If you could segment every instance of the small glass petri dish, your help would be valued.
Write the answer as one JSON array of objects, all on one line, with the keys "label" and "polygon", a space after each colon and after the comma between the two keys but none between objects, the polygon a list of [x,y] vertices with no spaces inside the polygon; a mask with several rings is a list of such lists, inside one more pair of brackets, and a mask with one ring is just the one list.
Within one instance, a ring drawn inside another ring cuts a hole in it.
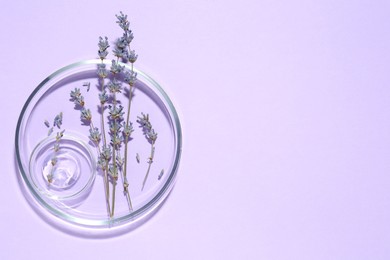
[{"label": "small glass petri dish", "polygon": [[[71,205],[75,205],[82,202],[89,193],[94,182],[96,174],[96,164],[93,152],[87,144],[86,144],[76,135],[64,134],[57,151],[54,147],[57,142],[55,137],[50,136],[46,138],[36,146],[30,156],[28,174],[29,179],[34,188],[42,197],[46,197],[52,200],[57,200]],[[55,164],[52,163],[55,158]]]},{"label": "small glass petri dish", "polygon": [[[137,74],[137,81],[133,89],[129,119],[134,129],[127,145],[126,178],[123,177],[123,162],[116,181],[96,165],[103,147],[102,112],[99,96],[102,84],[96,72],[101,60],[87,60],[71,64],[58,70],[42,81],[29,97],[22,108],[16,128],[15,141],[16,158],[24,193],[29,201],[43,217],[60,228],[76,234],[107,236],[134,229],[151,217],[163,203],[174,186],[181,154],[182,138],[181,126],[176,110],[169,97],[156,81],[141,71],[134,69]],[[97,127],[102,134],[99,146],[89,138],[91,125],[80,119],[80,108],[71,101],[70,92],[78,88],[84,97],[85,107],[91,111],[93,127]],[[142,126],[136,120],[146,114],[158,135],[153,147],[146,137]],[[116,95],[117,105],[124,106],[125,118],[129,99],[129,89],[122,78],[117,78],[122,84],[122,91]],[[104,124],[106,129],[110,128],[106,121],[110,118],[108,104],[103,111]],[[53,126],[53,120],[61,112],[63,116],[61,128]],[[116,152],[116,156],[124,160],[125,154],[124,143]],[[59,131],[64,131],[56,149],[54,148],[57,142],[56,135]],[[109,130],[105,130],[106,142],[110,140]],[[131,70],[130,66],[122,64],[126,70]],[[108,69],[112,63],[105,62]],[[144,178],[148,170],[148,178]],[[106,79],[105,86],[110,79]],[[115,199],[111,198],[115,192]]]}]

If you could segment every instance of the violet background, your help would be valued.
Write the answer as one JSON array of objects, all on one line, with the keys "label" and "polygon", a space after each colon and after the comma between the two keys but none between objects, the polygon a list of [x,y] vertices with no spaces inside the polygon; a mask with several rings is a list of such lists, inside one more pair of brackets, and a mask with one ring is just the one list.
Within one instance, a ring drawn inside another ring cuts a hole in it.
[{"label": "violet background", "polygon": [[[2,2],[0,11],[2,96],[0,104],[1,135],[0,242],[0,259],[93,259],[242,259],[390,259],[390,87],[390,1],[357,0],[301,1],[230,0],[166,1],[30,1],[14,0]],[[94,58],[98,35],[116,36],[119,32],[113,16],[121,10],[128,14],[135,34],[134,47],[139,54],[138,67],[151,75],[164,87],[176,106],[182,122],[184,141],[182,158],[177,183],[171,195],[161,209],[151,220],[132,232],[109,239],[89,239],[72,236],[54,228],[39,217],[28,204],[19,188],[14,160],[14,135],[19,112],[30,93],[45,77],[61,67],[79,60]]]}]

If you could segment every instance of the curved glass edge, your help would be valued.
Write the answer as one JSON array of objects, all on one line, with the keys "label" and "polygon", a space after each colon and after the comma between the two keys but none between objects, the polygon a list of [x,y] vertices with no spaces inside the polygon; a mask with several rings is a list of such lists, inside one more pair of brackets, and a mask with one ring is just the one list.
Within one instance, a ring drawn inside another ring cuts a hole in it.
[{"label": "curved glass edge", "polygon": [[[102,220],[87,220],[65,214],[52,206],[42,199],[29,182],[26,174],[24,171],[23,164],[20,155],[19,138],[25,113],[36,94],[44,87],[46,83],[63,73],[83,65],[90,65],[102,63],[100,59],[92,59],[76,62],[68,65],[56,71],[43,80],[32,92],[23,106],[18,119],[15,134],[15,150],[18,168],[25,184],[33,197],[40,203],[40,205],[47,209],[55,216],[72,224],[76,224],[88,229],[92,228],[109,228],[116,227],[120,224],[125,227],[141,222],[155,211],[164,201],[169,194],[173,187],[175,182],[180,161],[182,149],[182,130],[179,118],[175,107],[166,93],[158,83],[145,73],[135,68],[134,71],[136,72],[149,82],[148,86],[157,90],[166,101],[172,115],[172,124],[176,133],[175,148],[176,154],[171,173],[166,183],[152,200],[139,209],[125,216],[112,219]],[[121,63],[128,69],[131,68],[128,64]],[[109,65],[109,60],[104,62]]]}]

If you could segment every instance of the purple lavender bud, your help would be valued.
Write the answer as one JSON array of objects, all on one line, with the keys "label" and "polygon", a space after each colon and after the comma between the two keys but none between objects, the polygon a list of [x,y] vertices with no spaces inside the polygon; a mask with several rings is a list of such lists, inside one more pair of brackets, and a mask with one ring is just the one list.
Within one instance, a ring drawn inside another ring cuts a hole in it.
[{"label": "purple lavender bud", "polygon": [[127,57],[128,61],[132,63],[136,62],[136,61],[138,57],[138,55],[134,52],[136,51],[132,50],[128,53]]},{"label": "purple lavender bud", "polygon": [[88,109],[83,108],[79,111],[81,112],[80,117],[81,120],[90,121],[91,121],[92,117],[91,111]]},{"label": "purple lavender bud", "polygon": [[121,72],[124,68],[124,66],[122,66],[117,62],[114,60],[112,60],[112,64],[110,70],[113,74],[117,74]]},{"label": "purple lavender bud", "polygon": [[92,141],[97,144],[99,143],[101,139],[101,135],[98,128],[95,127],[95,128],[92,129],[92,128],[88,131],[90,132],[90,136],[89,136]]},{"label": "purple lavender bud", "polygon": [[131,86],[133,86],[137,80],[137,73],[133,71],[127,71],[125,72],[124,81],[127,83]]},{"label": "purple lavender bud", "polygon": [[99,64],[98,63],[97,68],[98,66],[97,73],[100,78],[106,78],[108,74],[108,72],[106,68],[106,65],[104,64]]},{"label": "purple lavender bud", "polygon": [[111,93],[120,93],[122,88],[122,85],[120,81],[118,81],[115,77],[114,79],[110,81],[107,85],[108,88]]}]

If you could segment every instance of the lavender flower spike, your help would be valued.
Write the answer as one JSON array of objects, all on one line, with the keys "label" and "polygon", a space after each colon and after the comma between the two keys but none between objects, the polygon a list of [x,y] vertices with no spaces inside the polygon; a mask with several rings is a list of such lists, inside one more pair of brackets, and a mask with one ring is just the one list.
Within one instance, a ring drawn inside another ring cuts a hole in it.
[{"label": "lavender flower spike", "polygon": [[98,65],[97,73],[100,78],[106,78],[108,76],[108,72],[106,68],[106,65],[104,64],[98,64],[97,67]]},{"label": "lavender flower spike", "polygon": [[110,47],[108,41],[108,37],[104,37],[106,38],[104,39],[101,37],[99,37],[99,41],[98,44],[99,50],[105,50],[109,48]]},{"label": "lavender flower spike", "polygon": [[123,108],[120,104],[119,106],[110,106],[109,109],[110,111],[109,112],[111,119],[115,120],[119,119],[123,116],[124,112],[123,113]]},{"label": "lavender flower spike", "polygon": [[101,135],[98,128],[94,127],[96,128],[90,128],[89,133],[90,131],[90,136],[89,136],[92,141],[97,144],[99,143],[101,139]]},{"label": "lavender flower spike", "polygon": [[137,116],[139,117],[138,118],[137,122],[141,125],[141,127],[145,128],[150,131],[151,127],[152,127],[149,121],[149,115],[147,114],[141,113],[142,117]]},{"label": "lavender flower spike", "polygon": [[72,101],[80,97],[81,95],[80,89],[78,88],[76,88],[70,92],[70,96],[72,100]]},{"label": "lavender flower spike", "polygon": [[80,120],[91,121],[92,117],[91,111],[88,109],[83,108],[80,112],[81,112],[80,118],[82,119]]},{"label": "lavender flower spike", "polygon": [[128,58],[129,62],[133,63],[136,62],[136,61],[138,57],[138,55],[134,52],[136,51],[132,50],[128,53],[127,60]]},{"label": "lavender flower spike", "polygon": [[108,42],[108,38],[106,37],[105,37],[104,41],[102,37],[99,37],[98,47],[99,47],[98,53],[99,57],[101,60],[105,59],[108,54],[108,52],[107,50],[109,46]]},{"label": "lavender flower spike", "polygon": [[157,138],[157,134],[154,129],[151,129],[150,131],[146,133],[147,138],[153,143],[155,142]]},{"label": "lavender flower spike", "polygon": [[135,131],[134,130],[131,122],[127,125],[125,125],[123,132],[124,136],[130,137],[131,133]]},{"label": "lavender flower spike", "polygon": [[130,86],[134,86],[134,85],[137,80],[137,73],[133,71],[126,71],[124,79]]},{"label": "lavender flower spike", "polygon": [[108,100],[108,96],[105,90],[104,90],[100,93],[99,94],[99,99],[101,104],[104,105]]},{"label": "lavender flower spike", "polygon": [[125,31],[127,31],[129,29],[129,25],[130,25],[128,20],[127,19],[127,15],[124,15],[122,11],[120,11],[120,15],[116,15],[116,16],[118,20],[117,22],[121,28]]},{"label": "lavender flower spike", "polygon": [[114,74],[117,74],[121,72],[122,70],[123,72],[124,66],[122,66],[117,62],[114,60],[112,60],[112,63],[110,71]]},{"label": "lavender flower spike", "polygon": [[113,93],[120,93],[122,88],[122,85],[120,81],[119,81],[115,78],[107,84],[107,86],[110,92]]}]

